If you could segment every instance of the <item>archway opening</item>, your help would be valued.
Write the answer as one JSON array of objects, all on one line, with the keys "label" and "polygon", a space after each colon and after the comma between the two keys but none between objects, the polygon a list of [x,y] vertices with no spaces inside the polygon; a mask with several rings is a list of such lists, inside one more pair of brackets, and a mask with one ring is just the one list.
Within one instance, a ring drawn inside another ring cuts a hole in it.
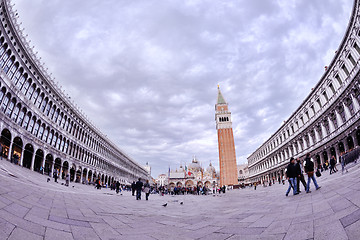
[{"label": "archway opening", "polygon": [[70,170],[70,181],[74,181],[75,179],[75,171],[76,167],[77,166],[73,165]]},{"label": "archway opening", "polygon": [[52,154],[47,154],[46,157],[45,161],[44,172],[46,175],[50,175],[52,170],[53,162],[53,158]]},{"label": "archway opening", "polygon": [[44,158],[44,154],[43,150],[39,149],[38,149],[35,154],[34,167],[34,171],[36,171],[42,173],[43,173],[40,169],[42,166]]},{"label": "archway opening", "polygon": [[85,184],[83,183],[87,184],[88,183],[88,179],[87,176],[88,172],[86,168],[83,169],[82,178],[82,183]]},{"label": "archway opening", "polygon": [[352,137],[350,136],[347,137],[347,143],[349,151],[350,150],[354,148],[354,142]]},{"label": "archway opening", "polygon": [[60,173],[61,167],[61,159],[60,158],[56,158],[55,161],[54,165],[54,169],[56,169],[58,173]]},{"label": "archway opening", "polygon": [[66,178],[66,174],[68,173],[69,168],[69,164],[66,160],[65,162],[64,160],[62,168],[61,178],[64,179]]},{"label": "archway opening", "polygon": [[11,162],[16,163],[14,164],[19,164],[20,159],[22,154],[23,142],[21,138],[20,137],[16,137],[13,139],[13,143],[10,158],[11,156]]},{"label": "archway opening", "polygon": [[82,170],[80,166],[79,168],[76,172],[76,178],[75,182],[80,183],[81,179],[81,176]]},{"label": "archway opening", "polygon": [[26,146],[25,144],[25,147],[23,159],[23,166],[29,169],[31,168],[32,161],[34,153],[34,149],[32,145],[31,144],[27,144]]},{"label": "archway opening", "polygon": [[360,130],[357,130],[356,132],[357,146],[360,146]]},{"label": "archway opening", "polygon": [[88,179],[87,177],[88,183],[91,183],[91,178],[93,174],[91,170],[89,170],[88,175]]},{"label": "archway opening", "polygon": [[331,147],[330,150],[330,155],[335,157],[336,160],[337,158],[336,151],[334,147]]},{"label": "archway opening", "polygon": [[8,158],[10,145],[11,141],[11,134],[9,130],[8,129],[4,129],[1,133],[0,143],[3,145],[3,152],[2,156],[5,156],[3,157]]},{"label": "archway opening", "polygon": [[345,152],[344,144],[341,142],[340,143],[339,141],[338,146],[340,152]]}]

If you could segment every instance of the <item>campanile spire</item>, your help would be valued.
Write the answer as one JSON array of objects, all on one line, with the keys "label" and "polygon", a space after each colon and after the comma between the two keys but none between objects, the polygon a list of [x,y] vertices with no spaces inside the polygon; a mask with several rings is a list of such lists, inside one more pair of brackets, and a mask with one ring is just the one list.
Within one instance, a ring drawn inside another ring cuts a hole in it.
[{"label": "campanile spire", "polygon": [[237,175],[237,168],[235,148],[232,126],[231,117],[231,113],[228,108],[228,104],[225,100],[222,94],[218,84],[218,91],[217,102],[215,105],[215,116],[216,126],[218,137],[219,160],[220,170],[220,185],[234,185],[238,184]]}]

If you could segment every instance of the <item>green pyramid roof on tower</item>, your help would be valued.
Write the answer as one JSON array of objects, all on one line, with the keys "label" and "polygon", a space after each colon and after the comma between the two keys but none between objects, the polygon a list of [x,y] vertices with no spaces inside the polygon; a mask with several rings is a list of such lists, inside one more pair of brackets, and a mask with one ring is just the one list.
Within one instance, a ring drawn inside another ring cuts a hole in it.
[{"label": "green pyramid roof on tower", "polygon": [[220,90],[219,85],[218,87],[218,91],[217,104],[226,104],[226,102]]}]

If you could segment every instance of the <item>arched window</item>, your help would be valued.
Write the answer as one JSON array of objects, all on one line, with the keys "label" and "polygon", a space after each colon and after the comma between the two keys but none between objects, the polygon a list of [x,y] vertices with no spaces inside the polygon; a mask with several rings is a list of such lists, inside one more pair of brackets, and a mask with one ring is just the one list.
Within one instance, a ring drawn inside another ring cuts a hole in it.
[{"label": "arched window", "polygon": [[62,111],[57,120],[57,124],[60,126],[61,126],[61,122],[64,114],[63,113]]},{"label": "arched window", "polygon": [[36,88],[36,86],[34,83],[28,91],[26,95],[29,100],[31,100],[31,97],[34,92]]},{"label": "arched window", "polygon": [[54,135],[52,140],[51,145],[55,147],[56,146],[56,142],[58,138],[58,133],[54,133],[56,134]]},{"label": "arched window", "polygon": [[38,88],[34,93],[32,96],[32,102],[35,104],[38,97],[40,93],[40,89]]},{"label": "arched window", "polygon": [[29,88],[32,82],[31,78],[30,80],[29,78],[23,86],[21,90],[22,91],[25,96],[27,92],[27,91]]},{"label": "arched window", "polygon": [[24,84],[26,79],[27,79],[27,73],[26,73],[22,75],[21,75],[20,79],[17,81],[16,85],[20,90],[22,88],[23,84]]},{"label": "arched window", "polygon": [[44,98],[44,93],[41,93],[39,97],[38,98],[36,105],[39,109]]},{"label": "arched window", "polygon": [[9,50],[5,53],[7,54],[4,54],[0,60],[0,67],[3,68],[5,63],[9,58],[11,54],[11,50]]},{"label": "arched window", "polygon": [[47,104],[48,102],[48,98],[46,97],[42,102],[40,109],[41,112],[44,112]]},{"label": "arched window", "polygon": [[45,115],[47,115],[47,117],[52,106],[52,102],[50,100],[50,103],[46,106]]},{"label": "arched window", "polygon": [[25,115],[27,111],[26,108],[22,108],[24,109],[20,112],[17,122],[17,124],[21,126]]},{"label": "arched window", "polygon": [[56,109],[56,105],[52,105],[54,106],[51,108],[49,116],[51,120],[53,117]]},{"label": "arched window", "polygon": [[14,121],[16,121],[17,118],[21,108],[21,104],[20,103],[18,104],[17,105],[14,110],[12,114],[11,119]]},{"label": "arched window", "polygon": [[33,129],[33,133],[32,131],[33,135],[37,136],[39,128],[39,127],[41,124],[40,120],[36,122],[34,128]]},{"label": "arched window", "polygon": [[47,143],[50,144],[51,144],[51,143],[53,136],[53,130],[51,130],[47,139]]},{"label": "arched window", "polygon": [[7,73],[9,72],[10,68],[14,62],[15,61],[15,57],[13,55],[7,62],[4,67],[4,72]]},{"label": "arched window", "polygon": [[25,117],[22,125],[23,128],[27,129],[28,125],[29,122],[32,115],[31,112],[28,112]]},{"label": "arched window", "polygon": [[54,120],[53,118],[54,122],[57,122],[57,119],[59,115],[60,111],[60,109],[57,109],[55,113],[54,118]]},{"label": "arched window", "polygon": [[8,106],[5,113],[8,117],[10,117],[14,108],[14,107],[16,104],[16,100],[14,97]]},{"label": "arched window", "polygon": [[47,142],[47,140],[49,132],[49,128],[46,128],[43,135],[42,140],[46,142]]},{"label": "arched window", "polygon": [[6,109],[11,97],[11,95],[9,92],[3,99],[1,106],[1,111],[5,112]]},{"label": "arched window", "polygon": [[19,66],[19,64],[17,61],[11,68],[8,74],[9,78],[13,80],[14,75]]},{"label": "arched window", "polygon": [[32,117],[34,118],[31,118],[30,122],[29,122],[27,130],[30,132],[32,132],[34,125],[36,121],[36,117]]},{"label": "arched window", "polygon": [[19,82],[19,79],[23,72],[23,68],[22,67],[17,71],[16,72],[12,80],[15,84],[17,87],[17,83]]},{"label": "arched window", "polygon": [[42,139],[43,133],[44,133],[45,125],[46,124],[42,124],[40,127],[37,137],[40,139]]}]

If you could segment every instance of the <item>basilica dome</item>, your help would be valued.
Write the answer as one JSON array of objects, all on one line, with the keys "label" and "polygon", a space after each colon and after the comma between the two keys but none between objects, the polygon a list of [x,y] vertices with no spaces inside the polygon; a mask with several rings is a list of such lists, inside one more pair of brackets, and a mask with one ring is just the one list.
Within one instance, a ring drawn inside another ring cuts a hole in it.
[{"label": "basilica dome", "polygon": [[193,162],[189,164],[188,169],[193,172],[196,172],[201,171],[201,167],[197,160],[195,158],[191,161]]},{"label": "basilica dome", "polygon": [[206,170],[208,173],[216,173],[216,171],[214,167],[213,167],[211,163],[210,163]]}]

